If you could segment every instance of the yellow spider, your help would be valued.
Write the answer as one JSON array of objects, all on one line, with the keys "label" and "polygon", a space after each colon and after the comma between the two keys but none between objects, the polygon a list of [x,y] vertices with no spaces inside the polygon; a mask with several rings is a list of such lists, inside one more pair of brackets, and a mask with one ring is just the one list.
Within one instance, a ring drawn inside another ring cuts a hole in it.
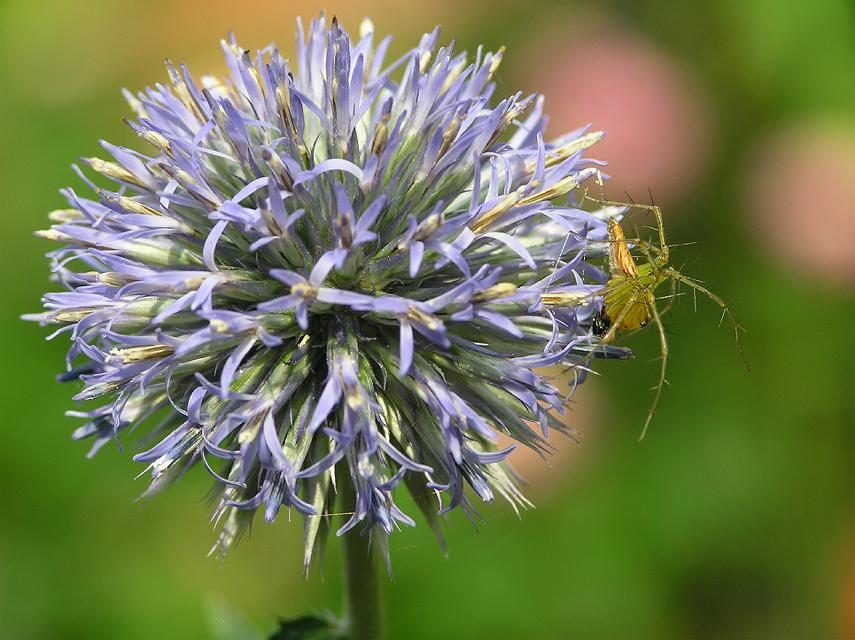
[{"label": "yellow spider", "polygon": [[[647,261],[637,263],[629,248],[629,244],[620,223],[613,218],[608,221],[609,260],[608,265],[609,278],[603,289],[597,293],[603,297],[603,309],[594,317],[593,332],[604,345],[615,341],[619,332],[633,331],[646,326],[652,318],[658,329],[660,342],[661,364],[660,375],[653,402],[648,412],[640,439],[643,439],[655,411],[664,385],[668,355],[668,345],[661,315],[671,307],[677,284],[682,283],[704,294],[719,305],[722,309],[722,320],[726,314],[734,329],[737,346],[746,366],[750,370],[739,339],[740,326],[736,322],[726,302],[697,282],[669,265],[669,248],[666,242],[662,214],[659,206],[630,204],[601,200],[595,200],[601,205],[632,207],[652,211],[656,219],[659,239],[659,247],[640,240],[631,241],[632,245],[644,255]],[[667,281],[671,281],[672,291],[666,309],[660,311],[657,306],[656,290]]]}]

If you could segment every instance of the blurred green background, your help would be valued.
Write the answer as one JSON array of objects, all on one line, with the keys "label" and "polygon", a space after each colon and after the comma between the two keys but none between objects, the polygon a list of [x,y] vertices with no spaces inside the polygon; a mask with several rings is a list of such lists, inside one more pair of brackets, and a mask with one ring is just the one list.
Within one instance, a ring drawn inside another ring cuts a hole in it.
[{"label": "blurred green background", "polygon": [[76,421],[62,416],[72,391],[52,380],[63,363],[64,338],[44,344],[45,329],[18,321],[19,314],[36,310],[47,283],[46,243],[30,234],[46,225],[46,212],[65,205],[56,190],[77,181],[68,166],[79,157],[99,154],[98,138],[134,146],[119,88],[137,89],[166,78],[163,57],[186,61],[197,75],[224,69],[217,42],[231,28],[248,49],[275,41],[292,53],[295,16],[314,17],[322,7],[354,31],[363,15],[371,15],[379,33],[394,33],[397,53],[437,23],[464,48],[508,46],[498,91],[537,90],[546,94],[553,136],[590,121],[611,135],[594,155],[613,161],[611,194],[645,200],[648,186],[664,210],[673,243],[699,242],[679,250],[675,261],[727,299],[743,326],[753,373],[743,371],[729,329],[717,327],[717,307],[684,297],[668,319],[672,355],[667,389],[646,441],[636,442],[657,376],[657,338],[651,330],[630,338],[637,359],[598,367],[603,376],[581,388],[571,420],[587,437],[581,450],[561,441],[549,472],[540,461],[517,458],[537,508],[518,518],[502,503],[481,509],[488,522],[477,531],[461,516],[449,519],[447,561],[424,525],[395,536],[391,542],[395,576],[388,593],[393,638],[505,638],[855,638],[855,329],[855,10],[850,0],[814,0],[783,4],[769,0],[598,2],[595,6],[558,1],[401,3],[384,0],[356,3],[173,1],[86,2],[4,0],[0,5],[0,184],[3,206],[0,389],[0,638],[214,638],[228,626],[271,628],[277,617],[340,608],[339,553],[331,548],[324,576],[301,577],[299,523],[260,524],[222,566],[205,555],[213,539],[203,499],[211,480],[199,471],[144,506],[134,501],[145,485],[129,455],[109,447],[90,462],[83,457],[88,446],[69,440]]}]

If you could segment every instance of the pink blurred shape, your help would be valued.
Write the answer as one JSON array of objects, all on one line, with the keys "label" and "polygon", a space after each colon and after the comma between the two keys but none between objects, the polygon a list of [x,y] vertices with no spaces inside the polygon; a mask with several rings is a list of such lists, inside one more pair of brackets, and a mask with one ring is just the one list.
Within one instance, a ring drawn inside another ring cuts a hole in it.
[{"label": "pink blurred shape", "polygon": [[[593,376],[585,382],[584,391],[573,395],[565,414],[554,414],[562,423],[578,432],[584,450],[565,434],[552,430],[548,439],[549,445],[555,449],[544,457],[501,434],[497,447],[502,448],[515,444],[516,448],[508,460],[512,468],[523,480],[522,487],[523,493],[536,504],[552,498],[580,480],[596,465],[600,437],[604,428],[610,424],[610,413],[605,391],[597,378]],[[569,393],[571,381],[564,377],[553,381],[563,394]],[[533,429],[539,430],[539,426],[532,424]]]},{"label": "pink blurred shape", "polygon": [[758,144],[750,156],[749,169],[745,172],[744,201],[748,220],[761,247],[782,265],[800,274],[819,278],[830,284],[848,286],[855,284],[855,128],[820,120],[798,123],[777,131]]},{"label": "pink blurred shape", "polygon": [[518,52],[515,57],[530,63],[536,73],[525,75],[527,88],[544,93],[550,120],[548,132],[552,136],[589,122],[596,128],[606,130],[608,136],[597,148],[594,155],[609,162],[608,172],[613,178],[606,190],[611,197],[625,199],[625,192],[637,200],[648,200],[648,186],[660,205],[676,202],[699,181],[709,156],[712,136],[710,118],[695,83],[682,70],[677,61],[640,36],[598,19],[585,21],[584,32],[573,29],[539,35],[529,51]]}]

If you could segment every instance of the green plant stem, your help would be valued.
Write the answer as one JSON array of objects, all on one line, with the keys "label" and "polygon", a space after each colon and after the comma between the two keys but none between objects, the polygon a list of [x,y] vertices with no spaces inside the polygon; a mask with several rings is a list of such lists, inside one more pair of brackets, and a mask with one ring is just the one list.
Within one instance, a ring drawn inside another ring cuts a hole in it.
[{"label": "green plant stem", "polygon": [[[350,640],[387,640],[385,608],[380,573],[379,550],[372,547],[369,537],[360,535],[358,528],[347,532],[342,538],[345,587],[345,618]],[[352,511],[353,489],[348,486],[342,488],[345,497],[344,504],[351,503],[349,511]]]}]

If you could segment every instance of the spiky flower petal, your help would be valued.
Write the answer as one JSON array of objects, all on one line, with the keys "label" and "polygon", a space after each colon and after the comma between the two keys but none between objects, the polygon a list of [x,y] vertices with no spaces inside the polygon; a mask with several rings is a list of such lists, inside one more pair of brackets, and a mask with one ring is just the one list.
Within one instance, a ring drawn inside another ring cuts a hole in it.
[{"label": "spiky flower petal", "polygon": [[437,48],[438,30],[424,36],[416,48],[389,65],[383,61],[389,38],[375,46],[372,26],[365,22],[358,42],[322,18],[300,33],[293,67],[272,47],[252,54],[231,41],[222,43],[231,76],[225,82],[206,76],[199,85],[184,66],[167,65],[172,87],[159,85],[128,98],[137,116],[127,123],[155,150],[146,154],[102,142],[113,159],[84,161],[111,186],[98,186],[75,167],[95,198],[64,190],[70,208],[50,214],[55,225],[40,235],[65,245],[50,254],[55,277],[67,291],[45,295],[45,312],[30,318],[61,325],[72,341],[63,380],[82,379],[78,401],[101,399],[103,406],[71,413],[89,420],[73,436],[95,438],[91,453],[142,423],[152,446],[133,459],[149,466],[152,493],[201,463],[220,483],[214,517],[224,525],[215,549],[225,551],[260,508],[269,523],[284,505],[306,516],[306,563],[325,526],[317,515],[332,511],[337,490],[352,491],[353,513],[338,533],[360,525],[382,536],[413,520],[392,499],[403,481],[431,521],[456,506],[471,508],[465,485],[487,503],[498,493],[517,505],[527,504],[504,462],[513,447],[496,450],[499,433],[542,452],[549,429],[568,430],[552,413],[563,411],[564,398],[535,368],[563,362],[581,379],[590,355],[626,356],[626,350],[598,345],[589,328],[604,274],[594,265],[604,249],[605,219],[576,205],[580,185],[600,174],[583,152],[603,136],[580,129],[547,144],[543,140],[542,98],[517,94],[491,105],[492,77],[503,54],[478,52],[474,63],[452,46]]}]

